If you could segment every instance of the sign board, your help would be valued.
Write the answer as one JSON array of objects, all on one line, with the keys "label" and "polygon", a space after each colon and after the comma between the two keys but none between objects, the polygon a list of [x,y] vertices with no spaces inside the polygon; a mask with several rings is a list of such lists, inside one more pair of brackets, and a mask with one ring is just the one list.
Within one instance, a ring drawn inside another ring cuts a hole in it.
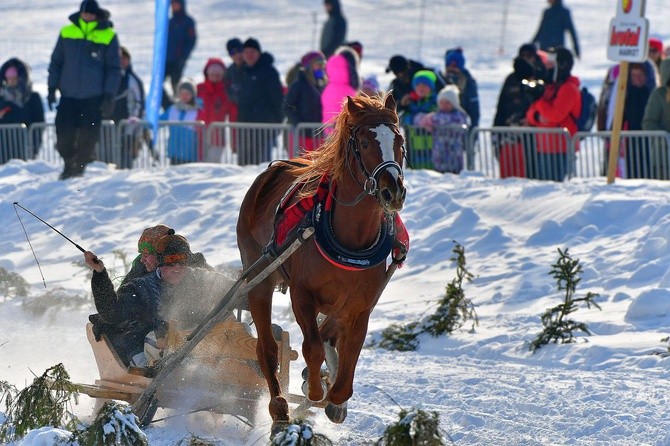
[{"label": "sign board", "polygon": [[609,60],[615,61],[642,62],[647,59],[648,47],[648,39],[649,21],[644,17],[645,9],[645,0],[617,0],[617,5],[616,16],[610,21],[608,33],[608,38],[607,55]]}]

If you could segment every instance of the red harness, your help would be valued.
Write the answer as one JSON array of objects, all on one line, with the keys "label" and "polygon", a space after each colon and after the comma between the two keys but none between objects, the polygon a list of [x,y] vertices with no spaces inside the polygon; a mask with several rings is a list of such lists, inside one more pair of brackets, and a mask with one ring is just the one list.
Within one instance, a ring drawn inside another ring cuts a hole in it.
[{"label": "red harness", "polygon": [[274,239],[275,247],[280,247],[284,244],[291,233],[299,227],[314,225],[316,230],[316,235],[315,239],[317,248],[323,257],[337,267],[352,271],[366,269],[377,265],[383,261],[391,254],[394,262],[402,265],[409,249],[409,236],[405,226],[398,213],[383,216],[379,240],[371,247],[364,250],[353,252],[341,246],[335,238],[330,227],[330,215],[332,211],[334,202],[333,193],[329,193],[331,186],[334,193],[334,185],[326,173],[320,180],[314,195],[301,198],[291,205],[287,205],[303,185],[295,184],[284,196],[279,204],[275,220]]}]

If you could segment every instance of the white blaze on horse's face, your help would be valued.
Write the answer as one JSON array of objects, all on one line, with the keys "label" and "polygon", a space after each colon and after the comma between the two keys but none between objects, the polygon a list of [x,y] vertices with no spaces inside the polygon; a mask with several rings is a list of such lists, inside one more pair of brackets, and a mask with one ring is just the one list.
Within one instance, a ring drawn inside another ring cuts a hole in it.
[{"label": "white blaze on horse's face", "polygon": [[[369,130],[375,134],[380,147],[382,155],[382,162],[395,161],[394,152],[395,133],[386,125],[381,124],[376,127]],[[396,180],[400,173],[395,170],[390,171]]]}]

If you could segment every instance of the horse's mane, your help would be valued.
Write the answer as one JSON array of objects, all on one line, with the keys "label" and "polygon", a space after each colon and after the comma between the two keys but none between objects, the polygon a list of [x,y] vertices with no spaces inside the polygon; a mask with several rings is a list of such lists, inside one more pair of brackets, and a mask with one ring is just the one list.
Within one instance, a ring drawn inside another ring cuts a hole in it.
[{"label": "horse's mane", "polygon": [[347,148],[354,129],[362,125],[375,125],[383,122],[398,125],[398,116],[395,110],[384,107],[386,99],[390,93],[386,93],[384,97],[361,94],[351,98],[354,105],[352,113],[348,106],[349,95],[344,101],[342,110],[335,121],[334,130],[326,139],[322,146],[293,160],[300,164],[289,167],[291,173],[297,177],[297,182],[305,184],[301,194],[308,195],[316,188],[316,183],[326,172],[334,182],[341,180],[347,168]]}]

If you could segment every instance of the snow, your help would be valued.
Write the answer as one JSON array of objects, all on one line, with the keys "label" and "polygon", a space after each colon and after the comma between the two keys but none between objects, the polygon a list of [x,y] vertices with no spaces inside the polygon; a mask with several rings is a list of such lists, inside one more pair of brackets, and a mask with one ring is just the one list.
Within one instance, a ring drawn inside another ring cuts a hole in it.
[{"label": "snow", "polygon": [[[456,271],[452,251],[455,241],[462,245],[474,281],[464,284],[465,294],[475,305],[480,324],[437,339],[422,334],[417,352],[395,352],[365,347],[359,360],[347,419],[341,426],[330,423],[321,411],[309,412],[315,434],[326,435],[339,445],[359,445],[379,439],[387,425],[397,421],[400,408],[437,411],[445,438],[457,445],[670,445],[670,419],[665,415],[670,399],[670,358],[653,353],[668,352],[668,343],[661,340],[670,334],[669,209],[667,182],[622,179],[608,186],[603,178],[578,179],[559,184],[518,179],[490,180],[474,172],[456,176],[424,171],[406,171],[408,197],[402,216],[412,239],[406,266],[396,272],[370,319],[369,332],[373,337],[392,324],[413,322],[433,313]],[[27,298],[0,297],[0,379],[23,388],[46,369],[62,361],[74,382],[93,383],[99,375],[83,328],[94,309],[80,251],[27,213],[17,210],[30,239],[28,244],[12,203],[19,202],[80,245],[97,253],[110,266],[121,268],[114,249],[133,257],[137,238],[144,227],[162,222],[175,228],[218,269],[240,267],[235,235],[236,214],[245,191],[262,167],[201,164],[146,171],[117,171],[99,162],[90,165],[84,178],[58,182],[59,169],[41,162],[12,161],[0,167],[0,267],[19,274],[31,284]],[[380,26],[367,26],[371,15],[397,27],[404,21],[401,8],[413,9],[398,0],[372,0],[368,2],[343,1],[353,38],[364,42],[363,74],[377,73],[383,86],[391,79],[383,71],[389,56],[398,52],[410,55],[420,47],[425,61],[439,66],[445,47],[464,44],[468,65],[479,82],[484,126],[491,122],[501,81],[511,68],[511,53],[535,31],[544,2],[477,0],[433,3],[444,8],[443,37],[418,36],[408,30],[379,38]],[[282,0],[275,2],[189,2],[189,11],[197,18],[201,37],[187,74],[199,80],[205,58],[223,53],[228,36],[258,36],[264,47],[275,54],[281,73],[310,45],[286,36],[286,30],[274,24],[258,27],[271,15],[279,23],[298,16],[306,24],[311,11],[323,22],[320,2]],[[586,323],[593,336],[579,336],[579,343],[544,346],[533,355],[527,346],[542,330],[540,315],[563,298],[549,272],[561,248],[584,266],[577,297],[593,291],[602,310],[580,308],[571,318]],[[37,90],[45,92],[46,64],[58,30],[79,1],[29,1],[30,43],[17,43],[16,35],[25,35],[27,3],[17,0],[4,0],[0,9],[6,17],[4,29],[14,47],[1,46],[6,57],[19,48],[32,65]],[[234,418],[204,413],[157,422],[145,429],[151,445],[172,445],[191,435],[216,439],[226,445],[262,444],[267,441],[270,422],[265,416],[252,430]],[[607,23],[614,14],[615,2],[568,0],[584,51],[574,70],[595,93],[609,63],[605,58]],[[151,48],[152,2],[101,1],[112,13],[117,28],[132,49]],[[299,350],[302,335],[289,313],[287,297],[276,295],[273,320],[290,332],[293,348]],[[647,0],[652,35],[669,40],[670,23],[661,0]],[[28,434],[21,446],[52,445],[64,432],[45,427]],[[508,54],[499,57],[502,9],[507,3],[509,11],[504,42]],[[291,368],[291,392],[300,393],[302,358]],[[83,418],[90,417],[93,401],[83,395],[76,412]],[[474,16],[490,30],[472,38]],[[136,66],[149,85],[148,66],[138,58]],[[159,410],[156,418],[172,415],[169,410]]]}]

